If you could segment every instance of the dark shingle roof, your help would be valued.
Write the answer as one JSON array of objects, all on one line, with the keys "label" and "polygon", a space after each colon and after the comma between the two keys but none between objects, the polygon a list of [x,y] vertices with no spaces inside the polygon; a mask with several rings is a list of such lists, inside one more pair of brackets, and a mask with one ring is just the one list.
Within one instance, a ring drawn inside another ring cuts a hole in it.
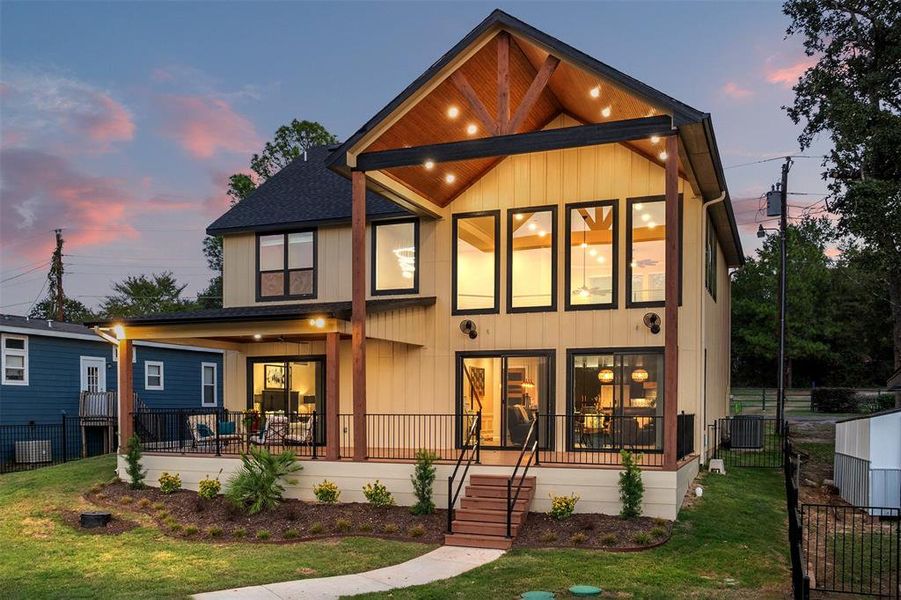
[{"label": "dark shingle roof", "polygon": [[0,327],[4,326],[21,328],[39,331],[59,332],[86,335],[97,335],[90,329],[80,324],[32,318],[16,315],[0,314]]},{"label": "dark shingle roof", "polygon": [[[260,231],[345,222],[351,219],[352,195],[351,181],[327,168],[324,160],[331,154],[327,146],[319,146],[311,149],[307,154],[306,161],[302,155],[261,185],[247,198],[234,206],[206,228],[207,233],[213,235],[253,230]],[[400,216],[410,214],[396,204],[369,190],[367,194],[367,216],[376,217]]]},{"label": "dark shingle roof", "polygon": [[[165,313],[107,320],[89,324],[106,326],[116,323],[131,325],[150,325],[222,322],[277,320],[295,320],[317,316],[322,316],[346,320],[351,319],[351,301],[236,307]],[[395,299],[375,299],[366,301],[367,313],[375,313],[418,306],[422,307],[434,305],[436,298],[432,296]]]}]

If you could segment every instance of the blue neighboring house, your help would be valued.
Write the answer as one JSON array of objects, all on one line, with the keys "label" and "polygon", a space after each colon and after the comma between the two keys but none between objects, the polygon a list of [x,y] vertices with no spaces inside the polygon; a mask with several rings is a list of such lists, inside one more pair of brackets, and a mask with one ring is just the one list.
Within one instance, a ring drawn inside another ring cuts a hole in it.
[{"label": "blue neighboring house", "polygon": [[[44,426],[61,424],[64,412],[67,424],[67,454],[82,454],[82,438],[90,455],[103,450],[105,434],[102,427],[85,427],[84,438],[79,430],[79,399],[82,392],[114,392],[117,388],[117,349],[88,328],[75,324],[0,314],[0,350],[3,354],[0,372],[0,464],[9,462],[14,455],[14,436],[10,433],[28,425],[35,429],[35,437],[53,437],[37,431]],[[134,356],[134,390],[143,406],[150,409],[178,409],[217,408],[222,406],[223,354],[221,350],[192,348],[185,346],[136,342]],[[59,450],[54,442],[52,459],[57,462]]]}]

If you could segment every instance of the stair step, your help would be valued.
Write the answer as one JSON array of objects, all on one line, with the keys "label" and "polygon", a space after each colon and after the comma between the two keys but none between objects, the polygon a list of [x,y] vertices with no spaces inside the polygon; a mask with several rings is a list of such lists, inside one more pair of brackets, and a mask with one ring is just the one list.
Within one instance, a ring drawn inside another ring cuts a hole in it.
[{"label": "stair step", "polygon": [[[507,507],[507,498],[483,498],[465,497],[461,499],[461,507],[465,509],[484,509],[501,510],[506,511]],[[528,510],[528,506],[529,500],[521,498],[516,501],[514,506],[514,510],[519,511],[524,511]]]},{"label": "stair step", "polygon": [[[473,474],[470,476],[469,485],[503,486],[505,488],[509,479],[508,475]],[[531,487],[535,487],[536,478],[533,476],[529,476],[524,479],[523,488]],[[517,479],[514,484],[518,483],[519,477]]]},{"label": "stair step", "polygon": [[[468,497],[495,498],[502,498],[506,499],[508,496],[508,490],[506,486],[486,485],[475,485],[473,486],[467,486],[465,494]],[[529,488],[523,487],[519,492],[518,499],[531,499],[534,488]],[[515,496],[518,488],[514,487],[509,491]]]},{"label": "stair step", "polygon": [[[454,520],[452,524],[452,531],[455,533],[488,535],[499,536],[506,536],[506,522],[498,523],[470,521],[466,520]],[[511,532],[514,537],[518,534],[520,524],[515,521],[511,523]]]},{"label": "stair step", "polygon": [[501,536],[461,533],[456,533],[452,534],[445,534],[445,545],[454,546],[500,549],[506,550],[512,548],[512,540]]},{"label": "stair step", "polygon": [[[454,514],[456,519],[463,521],[471,521],[497,523],[506,523],[506,510],[478,509],[457,508]],[[526,513],[523,511],[514,511],[512,514],[512,523],[523,523]]]}]

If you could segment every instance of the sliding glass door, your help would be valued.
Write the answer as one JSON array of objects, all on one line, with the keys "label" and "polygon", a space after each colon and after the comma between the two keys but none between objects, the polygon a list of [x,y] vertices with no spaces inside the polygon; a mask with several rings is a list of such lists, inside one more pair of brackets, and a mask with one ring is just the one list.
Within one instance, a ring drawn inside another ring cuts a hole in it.
[{"label": "sliding glass door", "polygon": [[[521,449],[536,414],[547,414],[553,398],[553,351],[511,351],[502,353],[458,353],[457,379],[459,427],[458,444],[462,442],[464,431],[471,416],[480,411],[482,416],[481,439],[483,447],[501,449]],[[542,446],[546,442],[540,439]]]},{"label": "sliding glass door", "polygon": [[306,422],[315,410],[317,416],[317,423],[315,435],[317,444],[323,444],[325,437],[324,418],[325,412],[324,357],[279,357],[247,358],[247,372],[248,392],[247,407],[266,417],[285,415],[290,422]]}]

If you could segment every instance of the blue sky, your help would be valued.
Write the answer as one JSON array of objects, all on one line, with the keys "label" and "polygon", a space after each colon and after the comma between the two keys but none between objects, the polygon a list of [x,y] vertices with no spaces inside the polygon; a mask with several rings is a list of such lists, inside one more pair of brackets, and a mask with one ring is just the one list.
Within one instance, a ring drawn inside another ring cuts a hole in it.
[{"label": "blue sky", "polygon": [[[64,227],[68,269],[66,292],[93,306],[123,275],[171,269],[193,294],[210,278],[200,251],[204,227],[224,210],[226,176],[247,167],[249,158],[278,126],[295,118],[318,120],[343,140],[488,14],[498,7],[668,94],[712,115],[747,253],[754,251],[758,197],[779,177],[779,162],[734,166],[797,152],[797,129],[780,108],[792,99],[791,85],[808,62],[797,39],[783,39],[787,22],[776,2],[552,3],[448,3],[156,2],[152,3],[4,2],[0,7],[0,182],[0,280],[0,312],[24,313],[43,289],[54,227]],[[809,194],[824,193],[817,160],[798,159],[792,172],[790,189]],[[817,202],[821,195],[794,196],[790,202],[800,207]],[[821,143],[805,154],[823,154]]]}]

